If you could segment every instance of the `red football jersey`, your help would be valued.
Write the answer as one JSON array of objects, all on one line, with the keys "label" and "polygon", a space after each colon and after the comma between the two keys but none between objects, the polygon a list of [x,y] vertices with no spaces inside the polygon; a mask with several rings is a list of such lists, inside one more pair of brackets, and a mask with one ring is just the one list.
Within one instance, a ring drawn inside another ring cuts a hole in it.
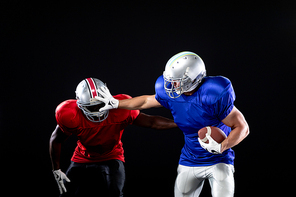
[{"label": "red football jersey", "polygon": [[[124,162],[124,151],[122,145],[121,139],[124,128],[133,123],[139,114],[139,110],[135,110],[115,109],[109,110],[109,115],[103,122],[92,122],[86,118],[81,109],[79,109],[76,103],[77,100],[68,100],[61,103],[56,109],[56,120],[61,129],[65,134],[70,135],[74,134],[78,137],[77,146],[71,160],[78,163],[86,163],[99,162],[114,159],[120,160]],[[131,98],[129,95],[120,94],[113,97],[119,100]]]}]

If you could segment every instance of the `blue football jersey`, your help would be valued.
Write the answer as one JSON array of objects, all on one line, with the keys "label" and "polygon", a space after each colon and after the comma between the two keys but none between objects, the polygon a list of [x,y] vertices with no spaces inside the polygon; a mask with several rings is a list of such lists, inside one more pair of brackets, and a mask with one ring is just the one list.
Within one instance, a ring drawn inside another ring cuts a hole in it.
[{"label": "blue football jersey", "polygon": [[226,150],[221,154],[214,154],[210,153],[201,147],[198,140],[198,132],[202,127],[211,126],[219,127],[228,136],[232,129],[221,122],[232,110],[234,106],[235,94],[230,80],[221,76],[209,77],[205,77],[198,89],[194,94],[187,96],[183,94],[179,97],[174,99],[169,97],[166,93],[164,87],[164,80],[162,75],[157,80],[155,86],[156,94],[155,99],[162,105],[170,110],[174,118],[175,122],[184,133],[185,143],[180,156],[179,164],[187,166],[207,166],[219,163],[233,164],[234,160],[234,151],[231,149]]}]

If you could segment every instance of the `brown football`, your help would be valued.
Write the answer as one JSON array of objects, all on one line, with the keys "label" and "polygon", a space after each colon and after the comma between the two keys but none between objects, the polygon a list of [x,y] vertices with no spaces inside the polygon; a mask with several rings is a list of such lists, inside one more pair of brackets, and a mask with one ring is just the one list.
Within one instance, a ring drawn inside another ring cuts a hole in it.
[{"label": "brown football", "polygon": [[224,140],[225,140],[227,136],[226,135],[220,128],[211,126],[208,126],[203,128],[198,131],[198,135],[201,140],[202,141],[206,143],[209,143],[208,139],[206,137],[206,133],[209,133],[212,138],[217,142],[220,143]]}]

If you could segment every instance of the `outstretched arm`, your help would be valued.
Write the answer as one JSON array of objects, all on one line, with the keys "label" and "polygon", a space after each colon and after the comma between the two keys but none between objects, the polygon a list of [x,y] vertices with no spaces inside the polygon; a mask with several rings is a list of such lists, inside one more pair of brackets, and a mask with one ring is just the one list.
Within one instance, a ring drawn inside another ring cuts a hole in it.
[{"label": "outstretched arm", "polygon": [[105,106],[100,109],[100,111],[108,110],[113,109],[119,108],[133,110],[139,110],[146,109],[154,107],[159,107],[162,105],[155,99],[155,95],[149,95],[141,96],[130,99],[122,100],[118,100],[113,97],[110,93],[108,88],[106,87],[102,87],[98,89],[98,91],[101,96],[97,96],[95,97],[96,99],[105,103]]},{"label": "outstretched arm", "polygon": [[149,115],[142,113],[141,112],[135,120],[134,120],[133,124],[139,126],[151,128],[156,129],[168,129],[177,127],[176,122],[175,124],[173,120],[163,117],[159,116],[155,116]]},{"label": "outstretched arm", "polygon": [[156,107],[161,107],[162,105],[155,99],[155,95],[145,95],[143,96],[135,97],[130,99],[120,100],[119,101],[118,109],[119,108],[133,110],[139,110],[151,108]]}]

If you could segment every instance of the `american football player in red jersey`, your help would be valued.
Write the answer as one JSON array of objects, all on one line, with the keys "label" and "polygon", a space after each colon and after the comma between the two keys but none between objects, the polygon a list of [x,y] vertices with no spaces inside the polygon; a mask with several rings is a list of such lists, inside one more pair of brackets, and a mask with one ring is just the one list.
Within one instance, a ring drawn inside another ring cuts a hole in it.
[{"label": "american football player in red jersey", "polygon": [[[56,109],[56,117],[57,125],[51,136],[49,149],[53,168],[53,173],[59,187],[61,196],[110,196],[115,197],[124,196],[122,191],[125,179],[124,161],[124,151],[122,145],[121,139],[124,129],[130,124],[157,129],[168,129],[177,127],[173,120],[158,116],[152,116],[142,113],[138,110],[115,109],[99,112],[99,109],[106,104],[94,98],[102,96],[98,93],[98,89],[106,87],[104,83],[98,79],[94,78],[87,78],[79,83],[76,89],[76,100],[67,100],[61,103]],[[66,173],[62,172],[60,168],[60,163],[61,145],[72,134],[76,135],[78,139],[76,148],[72,157],[70,165]],[[132,97],[122,94],[113,96],[118,100],[127,99]]]}]

